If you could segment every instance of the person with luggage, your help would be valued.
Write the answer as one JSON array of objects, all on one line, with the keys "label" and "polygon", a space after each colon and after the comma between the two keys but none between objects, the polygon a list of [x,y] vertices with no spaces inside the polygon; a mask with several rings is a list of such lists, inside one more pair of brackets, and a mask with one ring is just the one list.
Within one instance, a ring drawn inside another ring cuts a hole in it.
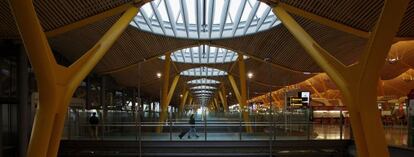
[{"label": "person with luggage", "polygon": [[180,133],[179,137],[181,140],[183,136],[188,132],[189,132],[188,135],[189,140],[192,136],[195,136],[197,138],[199,137],[196,132],[195,123],[195,121],[194,114],[191,114],[189,122],[190,126],[189,130],[186,130]]}]

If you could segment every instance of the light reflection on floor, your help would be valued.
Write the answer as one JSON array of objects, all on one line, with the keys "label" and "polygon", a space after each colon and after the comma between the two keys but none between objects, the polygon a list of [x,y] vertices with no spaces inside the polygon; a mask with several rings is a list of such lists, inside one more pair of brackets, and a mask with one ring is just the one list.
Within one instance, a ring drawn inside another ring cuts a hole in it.
[{"label": "light reflection on floor", "polygon": [[[166,132],[160,134],[149,130],[153,129],[146,129],[149,131],[142,131],[141,140],[171,140],[175,141],[184,140],[223,140],[269,140],[274,135],[275,140],[305,140],[309,139],[314,140],[331,140],[350,139],[350,130],[349,126],[344,126],[341,131],[340,125],[327,125],[315,124],[310,127],[312,133],[308,136],[306,128],[301,127],[298,132],[294,129],[290,130],[283,127],[278,129],[273,133],[266,132],[244,133],[240,135],[237,129],[222,129],[230,127],[222,126],[220,130],[216,130],[216,128],[210,128],[206,131],[202,128],[197,128],[199,137],[197,138],[193,137],[190,139],[185,135],[182,140],[178,138],[180,131],[173,131],[172,133]],[[406,127],[396,126],[392,127],[384,127],[385,137],[389,145],[400,146],[407,146],[408,131]],[[127,130],[108,129],[113,131],[105,132],[105,137],[98,139],[113,140],[138,140],[137,132],[131,130],[125,131]],[[72,134],[71,139],[94,139],[89,136],[89,133],[81,133],[81,136]],[[62,139],[68,139],[66,136]]]}]

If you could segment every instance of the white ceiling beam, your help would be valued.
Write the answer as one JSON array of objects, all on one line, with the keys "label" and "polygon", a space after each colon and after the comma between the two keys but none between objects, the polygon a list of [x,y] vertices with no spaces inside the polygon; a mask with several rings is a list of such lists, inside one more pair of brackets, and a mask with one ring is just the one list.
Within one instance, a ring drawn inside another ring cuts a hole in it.
[{"label": "white ceiling beam", "polygon": [[242,0],[241,4],[240,5],[236,14],[235,21],[233,25],[232,34],[233,38],[234,37],[236,32],[242,16],[245,9],[246,4],[247,0]]},{"label": "white ceiling beam", "polygon": [[243,32],[243,35],[245,35],[247,31],[250,26],[250,24],[251,24],[260,5],[260,1],[256,1],[250,13],[248,18],[247,19]]},{"label": "white ceiling beam", "polygon": [[164,23],[161,16],[159,11],[157,7],[157,4],[153,1],[150,2],[151,6],[152,10],[153,10],[154,14],[155,15],[158,22],[162,31],[163,31],[164,35],[167,35],[165,30]]},{"label": "white ceiling beam", "polygon": [[258,32],[260,28],[263,24],[267,16],[270,12],[272,10],[271,7],[267,7],[263,14],[260,18],[260,20],[259,20],[255,30],[255,32]]},{"label": "white ceiling beam", "polygon": [[221,39],[223,32],[226,22],[227,16],[228,16],[228,12],[229,8],[230,0],[225,0],[223,8],[221,15],[220,24],[219,32],[219,36]]},{"label": "white ceiling beam", "polygon": [[174,16],[171,5],[170,4],[170,0],[164,0],[164,1],[166,8],[167,13],[169,18],[169,23],[170,21],[171,27],[175,38],[176,37],[177,37],[176,21],[174,17]]}]

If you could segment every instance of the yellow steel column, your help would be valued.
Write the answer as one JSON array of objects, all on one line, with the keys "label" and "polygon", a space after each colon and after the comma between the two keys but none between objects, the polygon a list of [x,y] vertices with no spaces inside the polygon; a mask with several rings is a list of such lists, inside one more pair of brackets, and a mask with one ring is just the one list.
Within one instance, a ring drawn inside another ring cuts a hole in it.
[{"label": "yellow steel column", "polygon": [[168,97],[169,81],[170,76],[171,58],[171,53],[169,52],[168,51],[165,55],[165,59],[163,75],[162,74],[163,80],[161,92],[161,96],[160,105],[161,107],[159,123],[160,122],[159,126],[157,126],[156,131],[158,133],[162,132],[162,125],[163,125],[166,118],[164,114],[164,111],[166,114],[168,107],[167,101]]},{"label": "yellow steel column", "polygon": [[94,67],[107,51],[119,37],[133,18],[138,13],[138,9],[134,7],[129,8],[124,14],[104,35],[95,45],[80,58],[69,67],[65,67],[57,64],[45,35],[38,19],[31,0],[11,0],[10,3],[19,31],[35,73],[39,94],[39,104],[34,123],[31,137],[28,149],[27,156],[34,157],[57,156],[57,152],[63,128],[67,108],[72,97],[73,93],[80,83],[85,77]]},{"label": "yellow steel column", "polygon": [[185,90],[183,94],[183,98],[182,96],[181,101],[179,108],[179,113],[181,114],[183,112],[186,101],[188,96],[189,92],[188,90]]},{"label": "yellow steel column", "polygon": [[[237,62],[238,62],[240,81],[240,102],[239,102],[242,114],[245,121],[246,122],[250,122],[249,117],[249,113],[245,110],[248,108],[247,103],[247,87],[246,74],[244,58],[242,54],[238,54]],[[247,127],[246,125],[246,131],[248,132],[252,132],[251,127],[249,126]]]},{"label": "yellow steel column", "polygon": [[222,87],[218,92],[220,98],[223,105],[224,111],[224,112],[228,112],[228,108],[227,99],[225,95],[224,87]]},{"label": "yellow steel column", "polygon": [[[156,128],[157,133],[161,133],[163,128],[162,126],[166,119],[167,119],[168,113],[168,107],[169,105],[175,90],[177,84],[179,80],[180,76],[178,73],[176,76],[175,76],[170,88],[169,89],[167,95],[164,97],[163,95],[163,100],[164,98],[162,105],[163,110],[161,111],[160,116],[159,122],[162,123]],[[168,84],[167,87],[168,89]]]},{"label": "yellow steel column", "polygon": [[356,64],[348,67],[344,65],[316,43],[308,33],[284,10],[277,6],[273,9],[274,12],[286,27],[298,41],[307,52],[331,78],[336,84],[341,91],[350,114],[350,118],[357,148],[358,156],[369,157],[388,157],[389,154],[379,113],[376,102],[378,80],[380,70],[385,61],[386,56],[393,41],[394,36],[398,29],[406,8],[408,4],[408,0],[387,0],[384,5],[381,15],[373,32],[370,37],[365,50]]},{"label": "yellow steel column", "polygon": [[220,108],[218,103],[217,98],[214,98],[214,102],[216,109],[216,111],[219,111]]},{"label": "yellow steel column", "polygon": [[[245,96],[243,100],[233,76],[232,75],[228,75],[228,78],[230,83],[232,87],[237,100],[238,100],[240,108],[241,108],[241,112],[244,120],[244,122],[250,122],[248,113],[246,112],[245,112],[244,108],[247,100]],[[251,132],[251,126],[247,126],[246,124],[245,129],[246,127],[246,132]],[[245,74],[240,74],[243,75]]]},{"label": "yellow steel column", "polygon": [[307,82],[311,87],[314,92],[321,98],[324,98],[321,94],[314,86],[308,79]]}]

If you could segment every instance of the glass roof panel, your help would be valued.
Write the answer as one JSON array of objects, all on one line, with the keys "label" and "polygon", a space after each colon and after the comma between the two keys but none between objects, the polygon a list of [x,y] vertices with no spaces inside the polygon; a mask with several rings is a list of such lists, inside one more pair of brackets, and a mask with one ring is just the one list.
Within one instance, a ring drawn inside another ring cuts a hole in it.
[{"label": "glass roof panel", "polygon": [[211,94],[214,92],[210,90],[197,90],[192,93],[199,94]]},{"label": "glass roof panel", "polygon": [[281,23],[280,22],[271,10],[271,7],[264,3],[257,0],[157,0],[146,3],[131,23],[131,25],[141,30],[172,37],[195,39],[212,39],[229,38],[246,35],[269,29]]},{"label": "glass roof panel", "polygon": [[202,79],[197,79],[191,80],[186,83],[190,84],[219,84],[220,82],[216,80],[204,78],[200,78]]},{"label": "glass roof panel", "polygon": [[223,76],[227,75],[227,72],[217,69],[203,66],[201,67],[199,67],[186,70],[181,72],[180,75],[185,76],[200,76],[204,77],[215,76]]},{"label": "glass roof panel", "polygon": [[197,86],[191,87],[191,89],[196,90],[211,90],[216,89],[216,87],[204,85],[200,85],[202,86]]},{"label": "glass roof panel", "polygon": [[[218,48],[213,46],[205,45],[199,45],[201,46],[197,46],[183,49],[176,51],[171,54],[171,60],[175,62],[183,63],[200,64],[211,64],[224,63],[233,62],[237,60],[238,54],[236,52],[222,48]],[[159,57],[160,59],[165,60],[165,56],[164,55]],[[244,56],[243,55],[244,59],[248,59],[248,56]]]}]

